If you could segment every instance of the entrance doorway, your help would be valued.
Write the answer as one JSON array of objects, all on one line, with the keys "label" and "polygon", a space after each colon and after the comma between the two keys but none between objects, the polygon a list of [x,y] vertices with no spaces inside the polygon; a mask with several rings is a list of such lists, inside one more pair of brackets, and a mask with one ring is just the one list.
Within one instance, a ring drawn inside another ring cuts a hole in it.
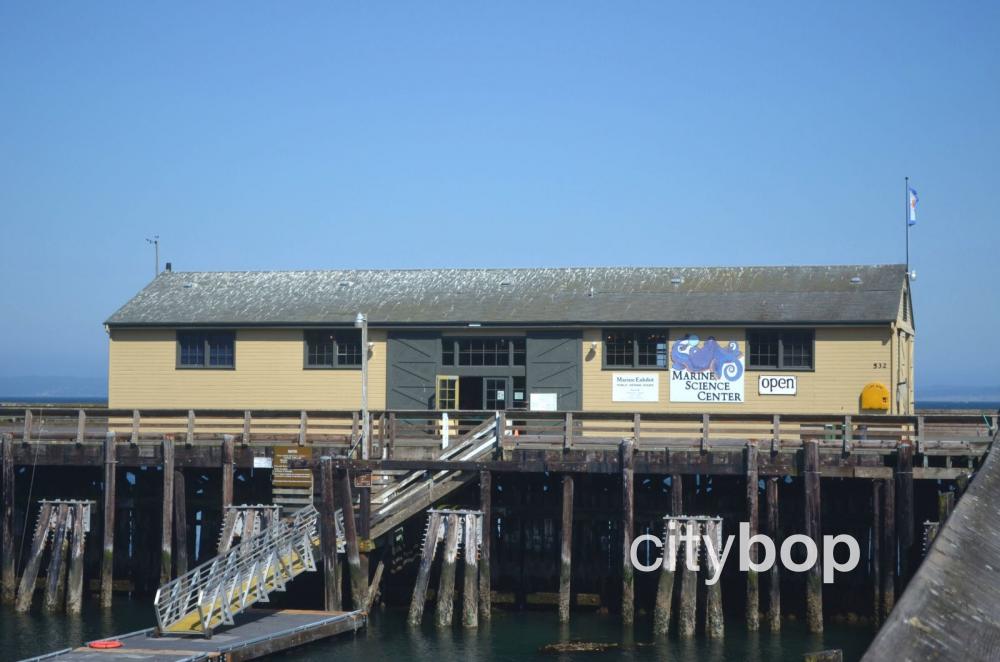
[{"label": "entrance doorway", "polygon": [[483,376],[472,376],[464,375],[455,379],[458,393],[457,410],[476,411],[498,411],[510,409],[522,409],[526,407],[525,378],[520,376],[507,377]]}]

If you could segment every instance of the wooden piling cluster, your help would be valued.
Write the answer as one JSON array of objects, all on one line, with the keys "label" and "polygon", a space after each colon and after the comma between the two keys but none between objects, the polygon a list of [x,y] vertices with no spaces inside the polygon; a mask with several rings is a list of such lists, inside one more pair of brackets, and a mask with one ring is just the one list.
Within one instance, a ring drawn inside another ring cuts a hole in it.
[{"label": "wooden piling cluster", "polygon": [[435,622],[440,627],[452,626],[455,598],[456,563],[460,544],[463,548],[463,627],[476,628],[479,622],[479,585],[482,568],[477,562],[480,540],[484,540],[482,511],[428,510],[428,517],[422,551],[408,616],[409,626],[420,626],[423,616],[432,569],[439,545],[443,542],[443,548],[436,599]]},{"label": "wooden piling cluster", "polygon": [[91,501],[54,501],[44,500],[39,502],[39,512],[32,540],[31,550],[16,594],[15,611],[22,613],[29,611],[32,605],[37,579],[45,553],[49,549],[49,562],[45,578],[43,604],[43,610],[48,613],[58,613],[64,609],[71,614],[81,613],[83,590],[83,561],[86,533],[89,529]]}]

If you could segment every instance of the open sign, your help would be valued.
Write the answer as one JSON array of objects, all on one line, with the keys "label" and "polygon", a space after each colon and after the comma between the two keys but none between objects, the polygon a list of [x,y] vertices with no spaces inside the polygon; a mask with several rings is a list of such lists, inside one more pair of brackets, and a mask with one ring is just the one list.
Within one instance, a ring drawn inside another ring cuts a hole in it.
[{"label": "open sign", "polygon": [[759,375],[758,390],[759,395],[795,395],[797,392],[797,377],[790,375]]}]

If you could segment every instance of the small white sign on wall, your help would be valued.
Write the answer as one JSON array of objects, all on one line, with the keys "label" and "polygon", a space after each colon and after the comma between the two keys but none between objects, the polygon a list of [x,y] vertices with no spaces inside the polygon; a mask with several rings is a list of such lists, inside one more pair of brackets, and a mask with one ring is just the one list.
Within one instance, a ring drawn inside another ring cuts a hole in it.
[{"label": "small white sign on wall", "polygon": [[616,402],[659,402],[659,374],[654,372],[648,373],[612,373],[612,400]]},{"label": "small white sign on wall", "polygon": [[538,393],[532,392],[530,395],[530,411],[558,411],[557,401],[558,397],[557,393]]},{"label": "small white sign on wall", "polygon": [[761,395],[796,395],[797,391],[797,377],[792,375],[760,375],[758,383],[758,393]]}]

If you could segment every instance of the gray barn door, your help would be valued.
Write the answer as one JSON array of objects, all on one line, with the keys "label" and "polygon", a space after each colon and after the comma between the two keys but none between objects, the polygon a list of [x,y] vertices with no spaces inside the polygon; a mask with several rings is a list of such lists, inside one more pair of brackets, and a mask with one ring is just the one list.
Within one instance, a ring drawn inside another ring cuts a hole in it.
[{"label": "gray barn door", "polygon": [[388,336],[387,359],[388,367],[387,382],[387,408],[392,409],[406,409],[413,410],[434,408],[435,382],[441,351],[440,334],[431,332],[391,332]]},{"label": "gray barn door", "polygon": [[582,335],[578,332],[564,331],[540,332],[529,332],[526,339],[526,383],[530,401],[530,394],[534,392],[543,393],[556,393],[558,409],[562,411],[580,410],[582,401],[581,393],[582,387]]}]

